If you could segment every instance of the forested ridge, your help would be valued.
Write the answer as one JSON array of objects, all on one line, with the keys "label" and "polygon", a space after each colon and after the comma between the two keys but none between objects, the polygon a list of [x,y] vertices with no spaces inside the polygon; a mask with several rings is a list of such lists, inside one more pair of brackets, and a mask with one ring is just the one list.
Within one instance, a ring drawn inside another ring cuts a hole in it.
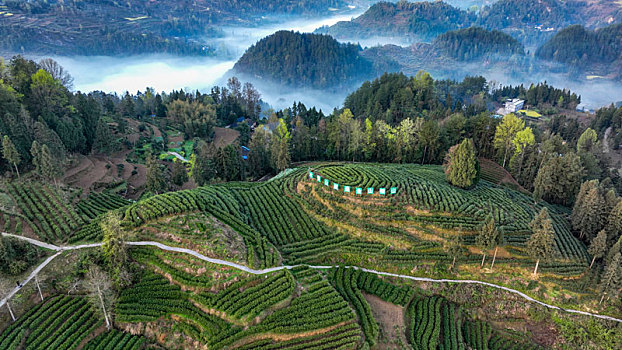
[{"label": "forested ridge", "polygon": [[[581,96],[545,83],[504,87],[477,75],[460,81],[435,79],[424,71],[412,76],[392,72],[365,83],[347,97],[342,108],[325,113],[298,103],[281,110],[267,110],[254,86],[231,77],[224,86],[205,92],[174,91],[157,93],[152,89],[124,95],[72,92],[72,76],[50,58],[36,62],[16,56],[0,66],[0,136],[1,140],[0,227],[16,237],[0,237],[0,286],[3,296],[0,312],[0,349],[195,348],[202,345],[217,349],[389,349],[395,344],[436,349],[542,349],[564,344],[571,348],[619,348],[618,324],[611,326],[604,316],[619,318],[622,274],[622,183],[614,155],[622,126],[622,107],[600,108],[594,115],[575,111]],[[541,117],[528,117],[521,112],[501,117],[493,113],[509,98],[525,99],[525,110],[542,112]],[[28,271],[52,253],[31,246],[26,236],[56,245],[55,259],[31,278]],[[416,284],[398,275],[438,279],[440,283]],[[534,322],[554,336],[540,337],[527,327]],[[549,310],[524,298],[532,298],[565,310]],[[104,173],[102,183],[89,181],[94,169]],[[390,323],[378,314],[388,310],[395,314]],[[574,310],[588,311],[603,318],[575,315]],[[127,180],[129,173],[143,176],[143,182]],[[447,285],[446,279],[476,283]],[[502,288],[524,294],[507,294]]]},{"label": "forested ridge", "polygon": [[447,32],[440,35],[434,40],[433,44],[437,49],[441,50],[444,54],[459,60],[471,60],[479,58],[489,55],[496,55],[503,56],[517,54],[521,55],[524,54],[524,46],[508,34],[495,30],[489,31],[479,27],[470,27],[470,28]]},{"label": "forested ridge", "polygon": [[559,32],[537,50],[536,56],[544,59],[548,59],[579,66],[589,66],[602,63],[607,64],[612,64],[622,58],[622,24],[617,24],[592,31],[580,25],[574,25],[564,29]]},{"label": "forested ridge", "polygon": [[19,1],[9,0],[1,3],[3,16],[0,26],[0,51],[12,53],[33,53],[39,55],[122,55],[153,53],[162,53],[182,55],[203,55],[212,53],[207,38],[214,38],[222,35],[220,25],[234,23],[252,25],[264,15],[316,15],[325,13],[330,8],[343,8],[346,4],[340,0],[304,1],[281,0],[275,1],[242,0],[234,1],[154,1],[148,2],[131,0],[125,2],[103,1]]},{"label": "forested ridge", "polygon": [[445,3],[441,1],[429,2],[413,2],[401,1],[396,3],[386,2],[380,2],[373,5],[362,15],[348,22],[340,22],[330,27],[319,28],[318,32],[331,34],[337,37],[352,38],[388,35],[398,35],[411,36],[425,40],[429,40],[442,33],[451,30],[468,27],[474,21],[475,16]]},{"label": "forested ridge", "polygon": [[560,1],[556,0],[500,0],[481,7],[477,12],[462,10],[440,1],[431,2],[421,1],[400,1],[396,3],[381,2],[373,5],[362,15],[350,21],[338,23],[330,27],[319,28],[318,32],[331,34],[339,38],[352,39],[380,36],[396,36],[418,40],[431,41],[437,36],[446,32],[476,26],[491,30],[499,30],[511,35],[523,43],[540,45],[558,31],[573,24],[580,24],[595,28],[622,21],[622,10],[604,1],[596,1],[589,3],[579,0]]},{"label": "forested ridge", "polygon": [[112,55],[117,56],[138,55],[148,53],[157,53],[196,56],[213,54],[213,49],[195,42],[190,42],[177,38],[168,38],[152,33],[140,33],[117,31],[113,29],[103,29],[99,32],[86,35],[79,40],[67,40],[66,35],[54,29],[25,27],[18,25],[0,25],[0,49],[6,52],[23,53],[34,53],[46,55],[60,55],[101,56]]},{"label": "forested ridge", "polygon": [[527,26],[536,26],[541,25],[545,27],[559,28],[579,19],[579,15],[578,10],[583,7],[581,3],[574,1],[544,0],[499,0],[489,6],[483,7],[479,16],[478,23],[489,28],[521,28]]},{"label": "forested ridge", "polygon": [[371,62],[360,56],[361,47],[357,45],[340,43],[328,35],[300,33],[289,31],[278,31],[250,47],[234,66],[233,70],[238,73],[248,74],[260,78],[270,79],[289,86],[313,88],[332,88],[345,85],[374,76],[375,70]]}]

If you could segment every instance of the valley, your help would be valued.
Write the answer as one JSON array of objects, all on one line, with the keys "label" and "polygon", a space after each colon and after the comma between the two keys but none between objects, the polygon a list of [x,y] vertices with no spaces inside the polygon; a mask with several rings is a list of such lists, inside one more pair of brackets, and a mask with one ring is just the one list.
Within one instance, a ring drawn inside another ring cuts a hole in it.
[{"label": "valley", "polygon": [[470,0],[418,1],[332,0],[222,1],[0,0],[0,349],[21,350],[234,350],[277,350],[616,350],[622,348],[622,99],[621,79],[622,5],[606,0]]}]

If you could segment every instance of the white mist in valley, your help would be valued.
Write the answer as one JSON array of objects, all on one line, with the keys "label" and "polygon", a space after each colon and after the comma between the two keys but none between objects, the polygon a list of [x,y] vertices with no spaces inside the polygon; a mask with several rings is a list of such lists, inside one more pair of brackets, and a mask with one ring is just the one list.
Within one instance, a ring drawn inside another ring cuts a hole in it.
[{"label": "white mist in valley", "polygon": [[[122,94],[128,91],[132,93],[150,87],[159,92],[183,89],[187,91],[199,90],[207,93],[215,85],[225,85],[235,63],[246,49],[261,39],[279,30],[291,30],[301,32],[312,32],[319,27],[332,25],[340,21],[348,21],[364,12],[366,8],[360,7],[345,13],[328,13],[325,17],[310,19],[295,17],[264,17],[264,25],[252,27],[221,27],[223,37],[209,40],[216,49],[217,55],[213,57],[187,57],[164,55],[145,55],[125,57],[53,57],[75,77],[74,88],[84,92],[97,90]],[[523,74],[513,75],[506,71],[488,70],[476,64],[463,64],[461,68],[450,69],[440,72],[430,71],[436,79],[449,78],[460,80],[467,75],[480,75],[503,84],[529,84],[533,82],[545,81],[557,87],[570,89],[582,96],[582,106],[593,109],[622,100],[622,86],[618,83],[600,80],[586,81],[575,81],[565,78],[563,74]],[[354,84],[348,89],[336,92],[330,92],[311,89],[296,89],[253,78],[239,77],[243,81],[251,81],[259,89],[263,100],[276,109],[288,107],[295,101],[303,102],[309,109],[313,106],[328,113],[342,105],[344,98],[359,86]],[[389,44],[407,46],[411,44],[402,38],[388,37],[376,37],[362,40],[347,40],[360,43],[364,47]],[[489,4],[489,0],[473,0],[468,2],[469,6],[475,4],[480,5]],[[415,74],[413,70],[407,74]]]},{"label": "white mist in valley", "polygon": [[204,90],[216,84],[225,73],[233,67],[234,61],[225,61],[209,57],[202,58],[153,55],[145,55],[122,58],[97,56],[93,57],[56,57],[54,58],[74,76],[74,89],[85,92],[98,90],[113,93],[123,94],[127,91],[134,93],[139,90],[144,91],[146,87],[151,87],[158,91],[168,91],[183,89],[196,90],[194,89]]},{"label": "white mist in valley", "polygon": [[[236,61],[242,56],[246,49],[262,38],[280,30],[291,30],[301,32],[313,32],[316,28],[351,19],[363,13],[365,9],[361,8],[342,13],[330,13],[326,17],[312,19],[285,17],[264,18],[265,22],[270,24],[253,27],[227,27],[221,28],[224,37],[210,40],[217,50],[216,57],[185,57],[165,55],[145,55],[125,57],[82,56],[72,57],[53,57],[74,76],[74,89],[85,92],[98,90],[111,93],[124,94],[127,90],[131,93],[150,87],[157,91],[192,90],[209,91],[213,86],[226,84],[226,73],[232,69]],[[309,106],[315,106],[325,111],[341,105],[345,94],[328,94],[321,91],[310,91],[298,92],[289,88],[285,89],[278,86],[259,82],[258,87],[264,100],[275,108],[291,106],[294,101],[300,101]]]}]

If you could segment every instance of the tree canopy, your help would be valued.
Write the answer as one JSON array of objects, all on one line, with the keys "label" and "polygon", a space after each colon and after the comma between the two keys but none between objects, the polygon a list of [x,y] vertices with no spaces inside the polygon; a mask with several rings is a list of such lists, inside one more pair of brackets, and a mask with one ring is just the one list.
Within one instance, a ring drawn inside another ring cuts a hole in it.
[{"label": "tree canopy", "polygon": [[468,139],[464,139],[461,143],[450,148],[445,158],[445,165],[444,163],[446,177],[448,182],[455,186],[463,188],[469,188],[475,185],[479,178],[479,163],[476,157],[475,150],[472,140]]}]

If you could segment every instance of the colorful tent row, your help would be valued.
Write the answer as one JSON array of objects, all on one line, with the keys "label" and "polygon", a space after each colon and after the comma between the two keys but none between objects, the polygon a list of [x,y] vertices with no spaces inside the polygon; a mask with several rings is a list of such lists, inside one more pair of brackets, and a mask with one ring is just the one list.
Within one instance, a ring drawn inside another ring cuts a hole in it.
[{"label": "colorful tent row", "polygon": [[[309,171],[309,178],[312,179],[316,178],[317,182],[323,182],[325,186],[330,187],[330,181],[327,179],[323,179],[320,175],[316,175],[311,171]],[[363,195],[363,188],[357,187],[354,189],[356,195]],[[379,188],[377,192],[381,195],[387,195],[387,188]],[[345,193],[351,193],[352,187],[347,185],[343,187]],[[389,190],[390,194],[397,194],[397,187],[391,187]],[[334,190],[339,190],[340,184],[332,182],[332,186]],[[366,191],[367,194],[374,194],[374,187],[369,187]]]}]

